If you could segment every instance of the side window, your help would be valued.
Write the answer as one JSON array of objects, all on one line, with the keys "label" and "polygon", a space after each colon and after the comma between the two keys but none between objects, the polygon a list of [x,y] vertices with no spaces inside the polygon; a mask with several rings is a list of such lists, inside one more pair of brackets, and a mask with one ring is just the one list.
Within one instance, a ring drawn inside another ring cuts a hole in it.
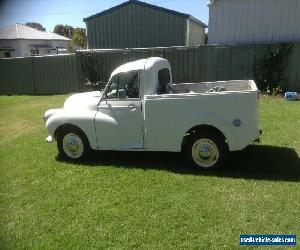
[{"label": "side window", "polygon": [[118,75],[114,75],[116,76],[113,76],[111,80],[110,80],[108,84],[109,84],[107,91],[106,89],[105,97],[110,99],[113,98],[118,98]]},{"label": "side window", "polygon": [[169,70],[168,68],[164,68],[160,70],[159,69],[158,76],[158,81],[159,81],[157,93],[160,94],[164,94],[168,93],[168,85],[170,82],[170,75]]},{"label": "side window", "polygon": [[139,85],[138,72],[127,72],[125,73],[121,73],[119,76],[119,97],[120,99],[125,98],[139,98]]},{"label": "side window", "polygon": [[121,99],[132,98],[139,98],[139,83],[138,72],[124,72],[126,73],[121,73],[117,75],[116,75],[110,80],[108,90],[107,88],[106,95],[105,93],[106,98],[117,98]]}]

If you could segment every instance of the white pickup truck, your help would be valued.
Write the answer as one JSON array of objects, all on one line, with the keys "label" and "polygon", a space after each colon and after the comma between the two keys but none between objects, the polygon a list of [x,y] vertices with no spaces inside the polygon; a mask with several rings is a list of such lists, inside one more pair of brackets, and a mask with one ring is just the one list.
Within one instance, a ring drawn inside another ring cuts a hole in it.
[{"label": "white pickup truck", "polygon": [[249,80],[197,83],[190,83],[172,84],[171,66],[167,59],[152,57],[124,64],[114,70],[104,90],[75,94],[67,99],[62,109],[52,109],[47,111],[44,117],[49,135],[46,141],[51,142],[57,139],[57,146],[60,153],[64,158],[78,161],[86,157],[90,150],[156,151],[183,152],[192,166],[204,169],[214,169],[221,166],[228,152],[241,150],[259,138],[258,119],[258,100],[259,92],[254,81]]}]

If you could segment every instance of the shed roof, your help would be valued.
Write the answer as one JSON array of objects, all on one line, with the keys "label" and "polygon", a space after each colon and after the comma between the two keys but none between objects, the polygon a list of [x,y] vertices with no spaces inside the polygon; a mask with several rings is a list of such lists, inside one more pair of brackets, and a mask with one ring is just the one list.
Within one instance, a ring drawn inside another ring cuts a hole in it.
[{"label": "shed roof", "polygon": [[44,40],[66,40],[66,41],[70,40],[69,38],[50,32],[36,30],[36,29],[26,26],[22,24],[16,24],[9,26],[0,28],[0,39],[23,39]]},{"label": "shed roof", "polygon": [[207,25],[191,15],[183,13],[165,8],[150,4],[136,0],[130,0],[128,1],[123,3],[106,10],[83,19],[84,22],[88,21],[96,17],[98,17],[107,14],[116,10],[132,4],[136,4],[150,8],[162,11],[166,13],[168,13],[184,17],[185,18],[187,18],[195,22],[205,28],[209,27]]}]

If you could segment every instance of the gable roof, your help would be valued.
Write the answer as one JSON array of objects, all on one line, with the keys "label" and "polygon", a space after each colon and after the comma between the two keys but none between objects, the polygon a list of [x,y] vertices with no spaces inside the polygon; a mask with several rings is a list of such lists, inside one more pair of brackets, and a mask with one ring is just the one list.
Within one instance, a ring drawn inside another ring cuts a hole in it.
[{"label": "gable roof", "polygon": [[26,26],[22,24],[16,24],[9,26],[0,28],[0,39],[23,39],[44,40],[62,40],[69,41],[70,39],[66,37],[50,32],[36,30],[36,29]]},{"label": "gable roof", "polygon": [[107,14],[116,10],[132,4],[136,4],[150,8],[157,10],[163,11],[163,12],[180,16],[187,18],[195,22],[205,28],[209,27],[207,25],[191,15],[183,13],[165,8],[150,4],[136,0],[130,0],[128,1],[123,3],[106,10],[83,19],[84,22],[86,22],[96,17],[98,17]]}]

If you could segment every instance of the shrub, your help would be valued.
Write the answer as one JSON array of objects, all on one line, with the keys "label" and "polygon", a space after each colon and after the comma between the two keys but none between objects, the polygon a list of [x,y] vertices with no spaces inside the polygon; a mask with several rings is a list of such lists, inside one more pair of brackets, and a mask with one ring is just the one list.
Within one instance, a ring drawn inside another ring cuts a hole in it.
[{"label": "shrub", "polygon": [[274,48],[270,46],[265,56],[260,59],[257,63],[254,63],[254,77],[259,89],[263,92],[267,92],[271,95],[276,95],[284,91],[285,80],[284,79],[284,72],[286,63],[292,48],[292,44],[282,44]]}]

